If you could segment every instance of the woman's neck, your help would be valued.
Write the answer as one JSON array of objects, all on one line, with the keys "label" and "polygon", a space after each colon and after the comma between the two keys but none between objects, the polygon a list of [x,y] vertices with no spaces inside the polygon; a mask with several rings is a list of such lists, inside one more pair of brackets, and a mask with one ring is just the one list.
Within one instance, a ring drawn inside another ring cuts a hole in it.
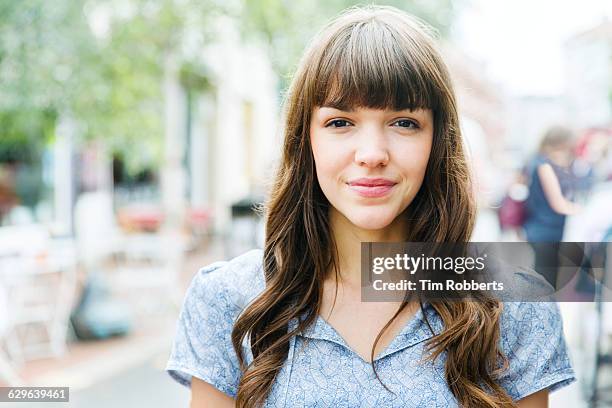
[{"label": "woman's neck", "polygon": [[[383,229],[375,230],[369,230],[363,229],[353,224],[342,214],[332,207],[330,211],[330,225],[332,236],[337,247],[338,253],[339,281],[345,286],[351,287],[356,289],[360,288],[361,282],[361,242],[402,242],[406,240],[407,222],[405,218],[400,215],[393,222]],[[335,279],[332,273],[328,278]]]}]

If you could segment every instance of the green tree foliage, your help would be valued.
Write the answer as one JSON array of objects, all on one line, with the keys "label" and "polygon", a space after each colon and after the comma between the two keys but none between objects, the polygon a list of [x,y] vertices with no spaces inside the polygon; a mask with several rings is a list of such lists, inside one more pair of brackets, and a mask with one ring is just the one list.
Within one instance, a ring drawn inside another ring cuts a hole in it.
[{"label": "green tree foliage", "polygon": [[135,172],[160,161],[163,139],[163,75],[164,57],[172,51],[187,66],[188,80],[198,82],[197,74],[188,70],[195,65],[204,42],[210,39],[209,21],[221,8],[212,1],[200,0],[60,0],[56,1],[34,0],[0,0],[0,157],[3,150],[17,156],[26,156],[28,152],[16,152],[32,143],[41,145],[51,138],[54,120],[64,113],[69,113],[77,122],[80,136],[105,140],[110,149],[124,153],[128,167]]},{"label": "green tree foliage", "polygon": [[44,141],[52,136],[56,118],[54,110],[23,110],[1,111],[0,114],[1,133],[0,150],[0,163],[7,163],[22,162],[31,164],[39,160]]}]

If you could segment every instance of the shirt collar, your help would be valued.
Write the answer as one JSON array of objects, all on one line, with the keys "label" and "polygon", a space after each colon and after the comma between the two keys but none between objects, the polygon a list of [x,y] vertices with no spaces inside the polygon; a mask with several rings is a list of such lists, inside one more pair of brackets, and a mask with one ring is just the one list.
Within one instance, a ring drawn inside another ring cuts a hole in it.
[{"label": "shirt collar", "polygon": [[[423,309],[419,308],[416,313],[396,336],[393,340],[375,359],[375,361],[379,360],[389,355],[415,345],[431,338],[435,335],[441,333],[443,326],[442,320],[433,307],[428,302],[424,302]],[[339,345],[354,353],[345,341],[336,330],[319,315],[318,315],[310,326],[303,330],[299,335],[306,338],[329,341]],[[293,330],[297,325],[297,317],[289,322],[289,330]],[[434,332],[433,334],[425,320],[425,315]]]}]

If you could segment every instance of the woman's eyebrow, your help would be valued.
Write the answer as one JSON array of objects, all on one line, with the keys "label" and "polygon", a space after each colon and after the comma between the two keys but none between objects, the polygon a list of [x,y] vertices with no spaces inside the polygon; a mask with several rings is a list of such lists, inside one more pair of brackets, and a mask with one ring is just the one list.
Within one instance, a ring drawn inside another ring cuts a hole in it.
[{"label": "woman's eyebrow", "polygon": [[[422,118],[420,117],[425,115],[428,109],[420,108],[404,108],[406,109],[394,110],[391,112],[395,115],[407,115],[416,117],[422,120],[427,120],[426,116]],[[327,103],[318,107],[321,109],[331,109],[343,112],[350,113],[356,113],[357,109],[347,106],[342,106],[338,104],[331,103]],[[324,110],[323,114],[334,114],[334,112],[325,112]]]}]

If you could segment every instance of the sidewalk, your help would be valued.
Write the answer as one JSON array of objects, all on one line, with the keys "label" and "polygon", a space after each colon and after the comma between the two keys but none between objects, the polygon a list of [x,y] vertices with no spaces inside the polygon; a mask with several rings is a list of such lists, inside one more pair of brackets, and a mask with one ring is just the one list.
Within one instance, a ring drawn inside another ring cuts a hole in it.
[{"label": "sidewalk", "polygon": [[24,386],[69,386],[72,393],[92,386],[134,366],[141,364],[152,356],[160,353],[169,348],[173,337],[175,318],[167,316],[157,324],[138,328],[127,336],[98,341],[84,342],[79,342],[69,345],[69,352],[62,358],[37,360],[26,363],[20,370],[20,374],[25,382]]},{"label": "sidewalk", "polygon": [[[110,407],[117,408],[145,407],[150,408],[183,407],[189,406],[189,390],[173,381],[164,371],[169,349],[156,354],[136,365],[116,373],[112,376],[89,387],[77,390],[70,388],[70,403],[36,403],[28,404],[27,408],[106,408]],[[16,408],[20,408],[25,404],[12,404]]]}]

